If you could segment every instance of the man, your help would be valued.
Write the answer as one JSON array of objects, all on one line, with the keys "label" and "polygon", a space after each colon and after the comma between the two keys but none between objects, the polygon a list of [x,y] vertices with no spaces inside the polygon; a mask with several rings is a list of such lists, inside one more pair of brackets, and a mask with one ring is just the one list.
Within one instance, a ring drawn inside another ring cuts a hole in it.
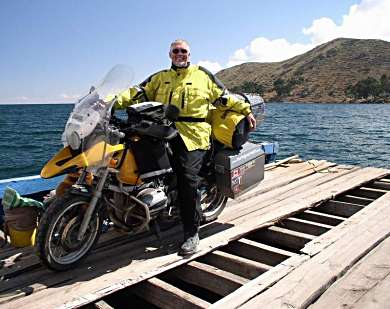
[{"label": "man", "polygon": [[190,64],[190,45],[184,40],[176,40],[170,44],[169,56],[172,61],[171,69],[155,73],[138,86],[130,89],[120,94],[116,107],[122,108],[133,103],[135,99],[143,96],[144,101],[155,101],[167,104],[172,104],[179,108],[180,112],[178,120],[175,124],[179,132],[178,137],[173,140],[171,144],[173,152],[173,168],[177,176],[180,210],[184,232],[184,242],[179,251],[179,255],[188,255],[196,252],[199,242],[198,232],[200,221],[197,204],[199,204],[197,191],[199,183],[199,178],[198,174],[202,165],[203,158],[210,145],[211,126],[205,121],[210,110],[217,108],[234,110],[245,115],[252,129],[256,128],[256,121],[251,112],[250,105],[233,97],[228,95],[224,85],[206,69],[199,66]]}]

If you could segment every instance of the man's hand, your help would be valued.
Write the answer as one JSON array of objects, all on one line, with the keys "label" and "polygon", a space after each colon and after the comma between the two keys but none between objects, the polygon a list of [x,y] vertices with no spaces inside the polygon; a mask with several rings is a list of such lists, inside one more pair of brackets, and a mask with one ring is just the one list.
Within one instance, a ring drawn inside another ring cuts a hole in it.
[{"label": "man's hand", "polygon": [[246,119],[248,120],[250,127],[250,131],[252,131],[256,129],[256,120],[253,114],[251,113],[248,115],[247,115]]}]

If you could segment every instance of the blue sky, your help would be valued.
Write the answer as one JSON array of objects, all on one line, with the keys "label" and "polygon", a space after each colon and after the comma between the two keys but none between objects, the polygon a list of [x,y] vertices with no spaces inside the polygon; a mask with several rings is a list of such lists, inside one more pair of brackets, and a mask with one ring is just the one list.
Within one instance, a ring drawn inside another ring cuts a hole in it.
[{"label": "blue sky", "polygon": [[88,90],[89,86],[96,83],[115,64],[122,63],[131,66],[135,74],[135,82],[139,82],[155,71],[169,67],[168,50],[170,42],[177,38],[186,38],[191,44],[192,62],[207,66],[214,71],[247,61],[279,61],[308,50],[321,43],[340,35],[360,37],[362,31],[351,30],[363,14],[367,19],[381,22],[362,37],[389,39],[390,33],[388,22],[384,22],[390,0],[380,0],[274,1],[247,0],[239,1],[222,0],[172,1],[78,0],[57,1],[5,0],[0,2],[0,103],[25,102],[71,102]]}]

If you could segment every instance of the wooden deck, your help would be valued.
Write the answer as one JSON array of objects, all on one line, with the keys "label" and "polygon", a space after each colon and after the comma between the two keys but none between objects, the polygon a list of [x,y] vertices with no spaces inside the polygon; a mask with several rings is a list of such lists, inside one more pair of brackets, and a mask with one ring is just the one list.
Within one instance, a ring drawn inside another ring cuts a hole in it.
[{"label": "wooden deck", "polygon": [[319,308],[355,306],[361,308],[377,305],[381,308],[387,308],[390,267],[388,257],[390,242],[390,170],[337,165],[326,161],[309,161],[282,165],[266,171],[265,180],[257,187],[238,199],[230,201],[227,208],[218,220],[201,228],[200,252],[186,259],[178,256],[176,252],[182,238],[179,226],[164,232],[160,241],[153,235],[141,235],[136,239],[130,239],[125,235],[111,231],[102,236],[96,249],[78,268],[71,271],[56,273],[43,268],[31,248],[19,249],[6,248],[0,249],[1,268],[0,273],[0,308],[52,308],[56,307],[123,308],[136,304],[144,308],[237,308]]}]

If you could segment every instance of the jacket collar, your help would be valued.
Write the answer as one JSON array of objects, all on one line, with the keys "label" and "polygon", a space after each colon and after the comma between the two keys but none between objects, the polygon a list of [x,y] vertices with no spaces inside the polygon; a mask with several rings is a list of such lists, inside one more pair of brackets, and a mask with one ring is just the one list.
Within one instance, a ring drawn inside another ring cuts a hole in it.
[{"label": "jacket collar", "polygon": [[171,69],[172,69],[176,71],[180,70],[178,71],[184,70],[189,68],[191,64],[190,63],[189,61],[185,67],[179,67],[175,65],[172,63],[171,65]]}]

